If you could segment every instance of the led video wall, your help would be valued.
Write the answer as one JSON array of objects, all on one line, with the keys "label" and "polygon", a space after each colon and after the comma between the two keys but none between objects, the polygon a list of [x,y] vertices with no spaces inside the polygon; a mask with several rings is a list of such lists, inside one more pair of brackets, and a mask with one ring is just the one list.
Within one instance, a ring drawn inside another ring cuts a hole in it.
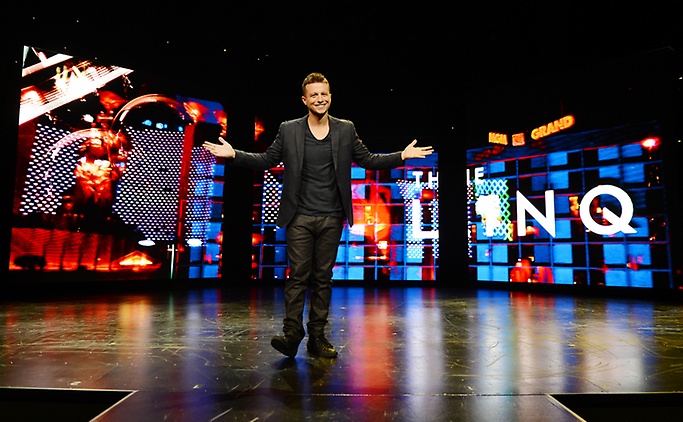
[{"label": "led video wall", "polygon": [[[345,225],[333,273],[333,280],[435,280],[438,267],[439,245],[438,154],[434,153],[425,159],[406,160],[404,167],[389,170],[373,171],[352,166],[352,194],[354,205],[354,226]],[[263,172],[262,181],[254,185],[254,206],[252,244],[252,279],[285,279],[287,275],[286,229],[276,227],[275,222],[279,205],[284,168],[280,166]]]},{"label": "led video wall", "polygon": [[467,152],[467,180],[468,244],[470,277],[477,281],[535,283],[648,288],[673,288],[672,263],[664,167],[661,146],[662,129],[657,121],[603,128],[580,132],[567,130],[574,126],[575,116],[567,116],[531,132],[532,139],[524,139],[524,133],[508,139],[506,135],[490,134],[488,147],[472,149]]},{"label": "led video wall", "polygon": [[9,269],[12,278],[19,280],[47,278],[69,279],[76,273],[92,280],[107,278],[129,278],[154,279],[214,277],[220,276],[223,165],[201,147],[203,142],[225,131],[226,117],[221,104],[206,100],[143,92],[144,82],[134,70],[26,46],[24,50],[17,162]]}]

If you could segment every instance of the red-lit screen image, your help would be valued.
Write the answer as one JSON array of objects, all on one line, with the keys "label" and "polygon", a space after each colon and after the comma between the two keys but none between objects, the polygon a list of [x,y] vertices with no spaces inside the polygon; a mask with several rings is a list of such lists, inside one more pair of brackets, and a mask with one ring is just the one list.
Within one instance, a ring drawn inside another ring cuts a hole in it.
[{"label": "red-lit screen image", "polygon": [[[439,243],[438,154],[434,153],[424,159],[407,160],[404,167],[382,171],[367,170],[353,165],[352,170],[352,193],[355,224],[351,227],[345,224],[333,273],[334,280],[436,280],[439,258]],[[284,167],[277,167],[263,172],[261,183],[256,183],[254,189],[252,279],[285,279],[287,275],[286,232],[275,224],[278,210],[284,171]]]},{"label": "red-lit screen image", "polygon": [[211,101],[145,91],[134,70],[29,47],[24,47],[17,161],[9,268],[13,279],[51,277],[59,280],[78,274],[94,280],[105,278],[128,278],[155,279],[216,277],[220,276],[223,165],[201,147],[202,143],[226,131],[226,115],[221,105]]}]

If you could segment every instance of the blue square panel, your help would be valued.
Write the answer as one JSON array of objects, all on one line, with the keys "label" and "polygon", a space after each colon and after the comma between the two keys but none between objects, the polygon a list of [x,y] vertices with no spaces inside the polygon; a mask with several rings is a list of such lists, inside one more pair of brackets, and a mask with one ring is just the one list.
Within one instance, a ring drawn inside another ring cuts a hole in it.
[{"label": "blue square panel", "polygon": [[571,220],[557,220],[556,223],[556,233],[555,239],[571,239]]},{"label": "blue square panel", "polygon": [[568,154],[565,152],[555,152],[557,153],[552,153],[548,154],[548,165],[552,167],[555,166],[560,166],[567,165],[568,163]]},{"label": "blue square panel", "polygon": [[406,280],[422,280],[422,268],[420,267],[407,267],[406,270]]},{"label": "blue square panel", "polygon": [[615,159],[619,157],[619,150],[617,146],[612,146],[614,147],[605,147],[598,149],[598,159],[601,161],[610,160]]},{"label": "blue square panel", "polygon": [[495,263],[508,263],[508,249],[507,245],[493,245],[492,250],[492,261]]},{"label": "blue square panel", "polygon": [[569,171],[556,171],[549,173],[550,189],[567,189],[569,186],[569,177],[568,179]]},{"label": "blue square panel", "polygon": [[573,275],[574,271],[572,268],[555,267],[553,270],[553,279],[555,284],[568,284],[570,285],[574,283]]},{"label": "blue square panel", "polygon": [[627,274],[630,276],[630,287],[649,288],[653,288],[653,282],[652,271],[641,270],[639,271],[631,271]]},{"label": "blue square panel", "polygon": [[505,162],[503,161],[497,161],[495,162],[491,162],[489,165],[489,170],[490,174],[500,173],[505,171]]},{"label": "blue square panel", "polygon": [[622,265],[626,264],[625,244],[604,244],[603,247],[604,260],[606,264],[611,265]]},{"label": "blue square panel", "polygon": [[572,264],[573,262],[572,252],[572,248],[571,244],[554,244],[553,247],[553,257],[554,263],[561,264]]},{"label": "blue square panel", "polygon": [[366,175],[366,171],[364,168],[360,167],[352,166],[351,171],[351,178],[356,180],[361,179],[365,179]]},{"label": "blue square panel", "polygon": [[642,156],[643,148],[641,144],[639,143],[635,143],[633,144],[623,145],[622,148],[622,156],[625,157],[638,157]]},{"label": "blue square panel", "polygon": [[636,163],[634,164],[625,165],[624,178],[623,177],[624,182],[629,183],[640,183],[644,182],[645,178],[645,172],[643,163]]},{"label": "blue square panel", "polygon": [[641,265],[652,265],[651,252],[650,245],[644,244],[627,244],[627,250],[629,261]]},{"label": "blue square panel", "polygon": [[534,261],[538,263],[550,263],[550,247],[547,245],[535,245],[534,248]]},{"label": "blue square panel", "polygon": [[612,287],[627,287],[627,281],[626,272],[622,270],[610,270],[605,273],[605,285]]},{"label": "blue square panel", "polygon": [[603,166],[598,169],[599,171],[599,177],[603,179],[607,178],[611,178],[616,179],[620,178],[620,170],[619,166]]}]

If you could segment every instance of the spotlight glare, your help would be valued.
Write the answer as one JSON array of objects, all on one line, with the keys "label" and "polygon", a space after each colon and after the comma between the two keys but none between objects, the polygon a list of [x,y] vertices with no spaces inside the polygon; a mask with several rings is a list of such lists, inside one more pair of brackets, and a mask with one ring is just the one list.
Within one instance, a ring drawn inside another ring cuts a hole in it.
[{"label": "spotlight glare", "polygon": [[194,238],[190,238],[192,239],[188,239],[187,242],[188,246],[193,247],[198,247],[202,245],[202,240],[200,239]]},{"label": "spotlight glare", "polygon": [[645,139],[641,141],[641,145],[645,148],[651,149],[652,148],[657,147],[659,143],[659,139],[654,137],[650,137]]}]

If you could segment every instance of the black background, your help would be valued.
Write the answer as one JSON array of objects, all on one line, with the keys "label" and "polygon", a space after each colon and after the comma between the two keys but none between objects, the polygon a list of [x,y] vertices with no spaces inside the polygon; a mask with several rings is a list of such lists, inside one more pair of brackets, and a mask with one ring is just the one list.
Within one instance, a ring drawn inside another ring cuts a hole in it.
[{"label": "black background", "polygon": [[[412,139],[435,146],[440,155],[442,256],[462,256],[464,260],[442,259],[443,280],[458,278],[465,265],[464,222],[464,149],[485,145],[487,131],[506,133],[527,131],[570,113],[577,117],[576,131],[655,117],[667,120],[670,131],[665,143],[672,161],[680,157],[679,113],[681,28],[676,7],[618,2],[567,3],[537,8],[517,5],[473,5],[385,2],[355,6],[325,3],[228,4],[213,6],[167,3],[155,6],[110,4],[102,6],[62,3],[47,7],[19,4],[7,21],[3,59],[9,82],[3,87],[3,151],[2,198],[11,198],[21,62],[21,46],[29,45],[126,67],[149,74],[148,89],[221,102],[228,113],[228,140],[248,151],[266,147],[281,121],[302,116],[306,111],[300,100],[300,84],[307,72],[320,71],[330,79],[333,98],[332,115],[353,120],[362,139],[374,151],[400,150]],[[235,232],[226,254],[236,277],[247,273],[248,248],[233,246],[249,240],[249,225],[232,223],[250,217],[250,171],[231,168],[228,175],[247,181],[226,185],[226,195],[246,199],[232,202],[226,217],[226,230]],[[253,143],[254,115],[266,122],[262,145]],[[11,215],[11,204],[4,200],[3,215]],[[5,224],[1,239],[9,239],[10,228]],[[463,180],[449,187],[445,182]],[[677,173],[669,175],[677,184]],[[679,192],[675,182],[671,193]]]}]

